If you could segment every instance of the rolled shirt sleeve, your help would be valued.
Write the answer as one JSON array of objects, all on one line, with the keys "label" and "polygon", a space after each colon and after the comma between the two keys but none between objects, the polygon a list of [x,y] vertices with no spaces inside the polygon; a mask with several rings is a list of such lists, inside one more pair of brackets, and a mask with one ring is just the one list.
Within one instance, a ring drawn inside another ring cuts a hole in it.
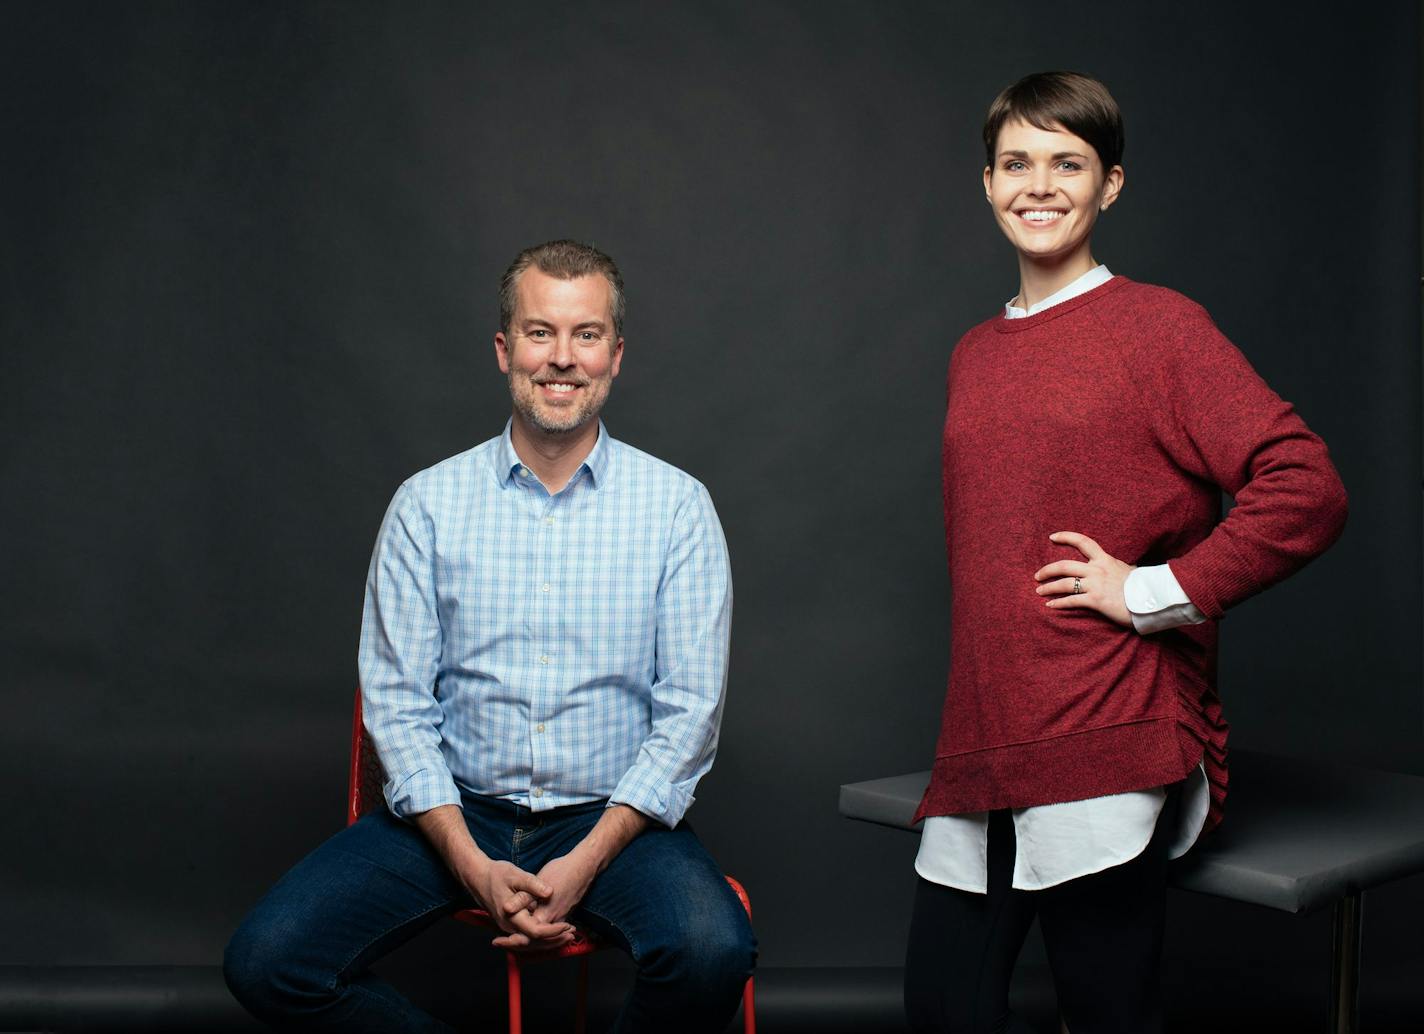
[{"label": "rolled shirt sleeve", "polygon": [[651,689],[651,727],[632,765],[621,778],[608,803],[626,804],[666,826],[675,827],[693,801],[696,783],[710,769],[715,755],[727,679],[732,603],[730,566],[725,539],[710,497],[703,485],[697,483],[676,513],[657,597],[655,676]]},{"label": "rolled shirt sleeve", "polygon": [[384,795],[392,812],[403,819],[445,804],[460,804],[460,795],[440,748],[443,711],[433,692],[442,654],[442,634],[436,605],[432,524],[410,482],[400,487],[386,513],[370,563],[366,587],[358,660],[361,682],[364,724],[386,774]]}]

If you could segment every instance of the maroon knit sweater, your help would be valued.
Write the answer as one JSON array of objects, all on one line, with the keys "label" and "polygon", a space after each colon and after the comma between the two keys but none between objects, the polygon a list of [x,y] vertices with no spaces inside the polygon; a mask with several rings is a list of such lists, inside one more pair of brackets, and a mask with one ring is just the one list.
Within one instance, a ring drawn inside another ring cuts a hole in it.
[{"label": "maroon knit sweater", "polygon": [[[950,678],[932,778],[916,818],[1076,800],[1175,783],[1204,760],[1213,798],[1206,828],[1218,823],[1226,791],[1226,730],[1215,686],[1216,622],[1226,609],[1294,572],[1338,538],[1346,516],[1346,495],[1322,442],[1260,378],[1201,307],[1172,291],[1119,278],[1026,319],[996,317],[970,330],[954,350],[949,368],[943,450],[943,494],[952,603]],[[1049,562],[1082,555],[1047,539],[1055,531],[1083,532],[1120,560],[1140,566],[1166,562],[1207,623],[1143,636],[1087,609],[1050,610],[1035,593],[1034,571]],[[1220,519],[1221,489],[1236,498],[1228,517]]]}]

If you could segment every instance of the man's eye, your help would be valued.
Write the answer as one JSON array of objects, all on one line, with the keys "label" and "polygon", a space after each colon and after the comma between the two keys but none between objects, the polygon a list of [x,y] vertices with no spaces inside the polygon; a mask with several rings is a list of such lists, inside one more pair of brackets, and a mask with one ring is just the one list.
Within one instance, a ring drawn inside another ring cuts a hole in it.
[{"label": "man's eye", "polygon": [[595,332],[589,331],[585,331],[580,333],[580,340],[587,342],[595,342],[600,338]]},{"label": "man's eye", "polygon": [[537,330],[531,331],[528,336],[532,338],[541,339],[547,335],[547,331],[538,328]]}]

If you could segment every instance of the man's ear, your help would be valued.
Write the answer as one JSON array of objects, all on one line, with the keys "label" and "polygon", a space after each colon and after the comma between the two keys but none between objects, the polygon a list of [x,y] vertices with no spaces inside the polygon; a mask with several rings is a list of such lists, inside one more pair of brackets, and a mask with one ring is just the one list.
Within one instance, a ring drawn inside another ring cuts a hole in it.
[{"label": "man's ear", "polygon": [[621,361],[624,349],[624,339],[619,337],[613,349],[611,368],[611,376],[616,378],[621,367]]},{"label": "man's ear", "polygon": [[494,342],[498,365],[502,373],[507,375],[510,369],[509,342],[503,331],[495,333]]}]

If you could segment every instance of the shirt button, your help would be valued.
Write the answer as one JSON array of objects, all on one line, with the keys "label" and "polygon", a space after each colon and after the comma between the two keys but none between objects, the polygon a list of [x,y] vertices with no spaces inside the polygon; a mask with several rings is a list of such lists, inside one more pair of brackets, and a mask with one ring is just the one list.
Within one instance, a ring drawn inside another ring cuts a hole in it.
[{"label": "shirt button", "polygon": [[542,788],[533,788],[533,795],[535,798],[539,798],[543,796],[543,792]]},{"label": "shirt button", "polygon": [[551,587],[550,583],[545,582],[541,587],[541,590],[546,593],[550,591]]},{"label": "shirt button", "polygon": [[550,662],[550,658],[546,655],[540,655],[538,659],[539,663],[543,664],[547,664]]},{"label": "shirt button", "polygon": [[544,723],[538,723],[535,727],[535,732],[541,734],[545,731],[545,727]]},{"label": "shirt button", "polygon": [[520,472],[521,476],[527,478],[531,476],[530,470],[526,467],[521,467]]},{"label": "shirt button", "polygon": [[552,516],[547,516],[543,519],[545,524],[550,525],[555,524],[555,518]]}]

